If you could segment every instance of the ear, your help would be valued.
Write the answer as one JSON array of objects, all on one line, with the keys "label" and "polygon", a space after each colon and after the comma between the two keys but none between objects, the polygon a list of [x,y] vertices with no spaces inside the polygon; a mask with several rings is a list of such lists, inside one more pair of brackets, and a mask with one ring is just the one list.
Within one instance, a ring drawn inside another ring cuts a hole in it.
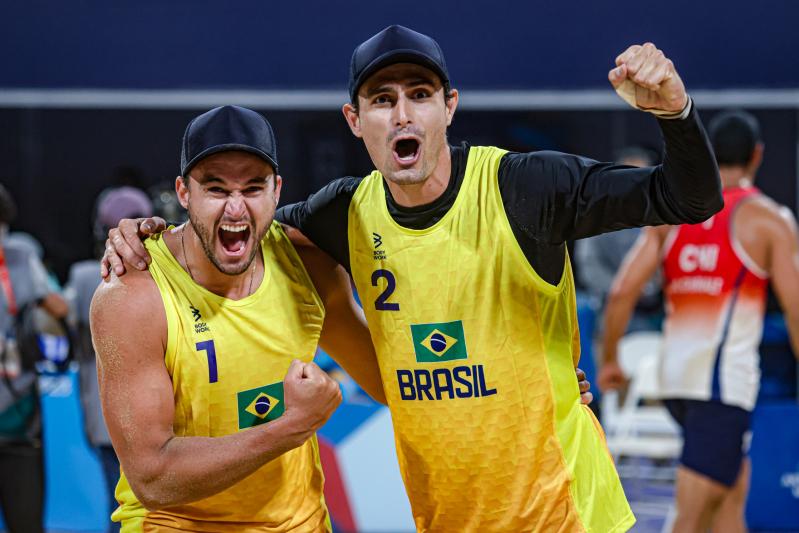
[{"label": "ear", "polygon": [[747,166],[747,173],[750,179],[754,180],[756,174],[762,162],[764,151],[764,143],[759,142],[756,143],[751,156],[749,162]]},{"label": "ear", "polygon": [[447,122],[447,126],[451,125],[459,100],[459,95],[458,90],[454,88],[450,90],[450,98],[445,100],[446,108]]},{"label": "ear", "polygon": [[184,209],[188,210],[189,190],[188,182],[190,178],[185,179],[181,176],[177,176],[175,183],[175,188],[179,202]]},{"label": "ear", "polygon": [[358,110],[351,103],[347,103],[342,106],[342,111],[349,127],[352,133],[358,138],[362,138],[362,134],[360,124],[360,119]]},{"label": "ear", "polygon": [[273,179],[275,200],[275,205],[279,205],[280,194],[282,186],[282,177],[279,175],[275,175]]}]

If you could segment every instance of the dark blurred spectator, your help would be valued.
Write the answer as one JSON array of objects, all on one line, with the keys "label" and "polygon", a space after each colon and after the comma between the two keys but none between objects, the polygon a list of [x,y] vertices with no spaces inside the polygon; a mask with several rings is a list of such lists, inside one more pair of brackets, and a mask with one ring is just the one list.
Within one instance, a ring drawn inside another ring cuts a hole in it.
[{"label": "dark blurred spectator", "polygon": [[131,165],[120,165],[112,171],[109,183],[112,187],[129,187],[142,189],[146,186],[144,175],[139,167]]},{"label": "dark blurred spectator", "polygon": [[[576,261],[578,266],[577,273],[578,280],[584,288],[598,303],[601,310],[613,280],[626,254],[640,234],[641,228],[630,228],[576,241],[575,246]],[[653,315],[660,316],[660,278],[658,274],[645,287],[629,329],[634,330],[657,329],[658,325],[653,319]],[[659,163],[659,155],[654,151],[645,147],[631,146],[618,151],[615,159],[617,164],[635,167],[651,166]]]},{"label": "dark blurred spectator", "polygon": [[24,331],[17,328],[28,314],[40,308],[54,318],[63,318],[67,313],[67,303],[49,286],[45,268],[29,244],[6,242],[9,225],[16,214],[15,204],[7,190],[0,185],[0,280],[2,299],[0,310],[0,352],[0,466],[0,501],[9,532],[37,533],[43,531],[44,465],[41,443],[41,420],[35,363],[30,345],[17,335]]},{"label": "dark blurred spectator", "polygon": [[158,216],[171,223],[179,224],[185,222],[188,218],[188,212],[180,205],[175,188],[174,181],[170,182],[166,181],[149,188],[148,191],[153,203],[153,211],[154,215]]},{"label": "dark blurred spectator", "polygon": [[25,247],[32,251],[43,264],[45,266],[48,276],[48,282],[52,290],[57,292],[61,290],[59,281],[56,275],[51,269],[45,257],[44,249],[41,243],[33,236],[25,232],[15,231],[9,233],[5,241],[6,245]]},{"label": "dark blurred spectator", "polygon": [[[80,365],[80,393],[84,414],[85,429],[89,442],[97,451],[102,463],[108,491],[109,517],[108,525],[109,531],[119,531],[119,524],[110,521],[110,515],[117,505],[114,495],[115,487],[119,477],[119,462],[114,451],[102,416],[97,379],[96,361],[91,339],[89,323],[89,314],[91,299],[100,280],[100,267],[98,259],[91,259],[72,264],[65,292],[70,305],[71,321],[77,333],[77,344],[75,352]],[[109,229],[115,227],[122,218],[152,217],[153,209],[151,201],[143,191],[132,187],[120,187],[102,191],[96,203],[94,224],[95,248],[99,258],[102,254],[104,243]]]}]

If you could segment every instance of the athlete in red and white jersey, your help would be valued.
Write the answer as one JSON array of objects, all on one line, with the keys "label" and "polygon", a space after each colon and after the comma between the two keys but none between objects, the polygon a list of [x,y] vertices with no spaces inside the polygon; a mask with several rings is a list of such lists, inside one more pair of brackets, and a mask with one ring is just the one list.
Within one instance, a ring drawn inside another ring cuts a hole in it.
[{"label": "athlete in red and white jersey", "polygon": [[750,411],[754,407],[759,385],[759,361],[758,346],[762,332],[768,273],[751,259],[734,234],[732,222],[738,207],[746,201],[758,198],[761,194],[754,186],[745,185],[726,188],[723,192],[725,208],[704,223],[673,227],[667,236],[662,264],[667,311],[664,333],[663,357],[661,361],[660,388],[663,397],[718,401]]},{"label": "athlete in red and white jersey", "polygon": [[771,283],[783,309],[794,353],[799,354],[799,257],[799,240],[794,215],[759,192],[750,182],[761,162],[763,150],[756,118],[744,112],[731,112],[718,115],[710,124],[710,133],[724,188],[725,209],[699,225],[667,226],[645,229],[625,259],[615,279],[605,309],[604,363],[597,378],[601,389],[615,389],[626,381],[617,361],[617,347],[642,288],[660,266],[665,271],[666,318],[660,378],[662,396],[669,411],[683,429],[684,442],[676,484],[676,516],[673,532],[745,532],[744,511],[749,478],[749,462],[744,448],[759,384],[759,359],[757,348],[761,338],[767,279]]}]

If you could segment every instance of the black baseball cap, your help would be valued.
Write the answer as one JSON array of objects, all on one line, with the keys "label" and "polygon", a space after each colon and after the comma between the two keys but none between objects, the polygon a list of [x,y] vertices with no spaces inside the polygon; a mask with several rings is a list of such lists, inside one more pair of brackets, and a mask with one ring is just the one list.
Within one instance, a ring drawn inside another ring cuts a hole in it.
[{"label": "black baseball cap", "polygon": [[277,174],[278,168],[275,137],[271,125],[262,115],[252,110],[237,106],[230,105],[215,108],[194,118],[188,125],[183,136],[181,155],[181,175],[186,177],[191,168],[204,158],[219,152],[237,150],[252,153],[269,163]]},{"label": "black baseball cap", "polygon": [[440,78],[445,90],[449,91],[449,76],[442,50],[436,41],[428,36],[399,25],[393,25],[384,29],[357,47],[353,53],[350,67],[349,88],[351,102],[356,102],[358,90],[365,80],[380,69],[389,65],[403,62],[418,64],[435,72]]}]

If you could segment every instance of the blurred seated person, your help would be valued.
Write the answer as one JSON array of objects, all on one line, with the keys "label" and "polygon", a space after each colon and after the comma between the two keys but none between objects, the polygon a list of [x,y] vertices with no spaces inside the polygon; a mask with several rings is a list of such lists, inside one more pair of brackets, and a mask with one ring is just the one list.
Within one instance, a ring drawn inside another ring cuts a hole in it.
[{"label": "blurred seated person", "polygon": [[23,331],[18,328],[27,314],[41,308],[53,318],[60,319],[68,314],[67,302],[49,286],[45,268],[34,250],[27,244],[6,242],[10,224],[16,215],[16,204],[7,190],[0,185],[0,291],[0,356],[0,503],[8,532],[43,533],[44,478],[45,474],[42,447],[42,429],[36,371],[36,362],[27,342],[16,342]]}]

